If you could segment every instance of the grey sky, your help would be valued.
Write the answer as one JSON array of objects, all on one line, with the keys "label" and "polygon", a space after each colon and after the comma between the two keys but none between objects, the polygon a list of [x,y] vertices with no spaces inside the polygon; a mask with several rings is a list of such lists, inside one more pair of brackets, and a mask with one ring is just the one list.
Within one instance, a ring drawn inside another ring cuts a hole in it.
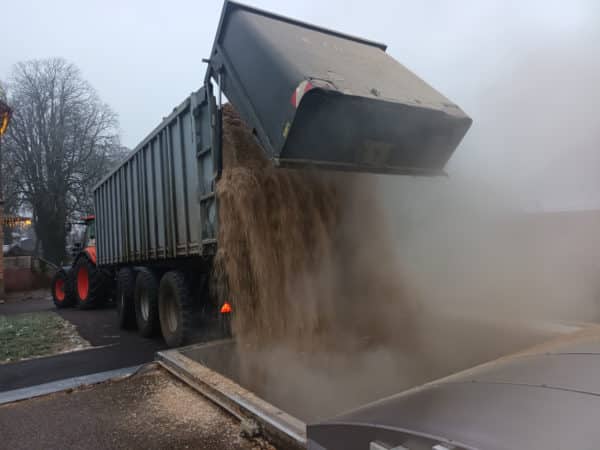
[{"label": "grey sky", "polygon": [[[252,0],[255,6],[389,44],[389,53],[473,115],[475,125],[449,166],[450,172],[471,177],[483,177],[525,196],[527,203],[547,208],[600,206],[600,116],[596,111],[600,96],[597,85],[600,78],[600,9],[596,1],[494,1],[308,0],[300,1]],[[79,66],[85,76],[120,116],[122,143],[134,147],[186,95],[200,87],[205,69],[201,59],[209,54],[223,2],[219,0],[168,1],[142,0],[35,1],[22,0],[4,3],[0,20],[1,57],[0,79],[6,79],[14,62],[60,55]]]}]

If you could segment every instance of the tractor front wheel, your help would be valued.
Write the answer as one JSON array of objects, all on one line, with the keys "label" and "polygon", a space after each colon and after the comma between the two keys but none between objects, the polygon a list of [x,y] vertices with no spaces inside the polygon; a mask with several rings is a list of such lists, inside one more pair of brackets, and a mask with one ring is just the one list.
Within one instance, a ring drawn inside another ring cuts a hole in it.
[{"label": "tractor front wheel", "polygon": [[91,309],[99,306],[105,301],[105,297],[107,284],[106,277],[98,267],[86,256],[81,256],[75,264],[74,270],[75,298],[80,309]]}]

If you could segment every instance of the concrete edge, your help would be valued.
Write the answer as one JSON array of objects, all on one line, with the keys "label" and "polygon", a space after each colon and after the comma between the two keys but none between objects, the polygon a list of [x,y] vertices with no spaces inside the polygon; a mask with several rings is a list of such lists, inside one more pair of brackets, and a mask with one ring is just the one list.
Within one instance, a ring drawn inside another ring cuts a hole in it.
[{"label": "concrete edge", "polygon": [[[306,424],[298,419],[280,410],[246,390],[231,380],[199,363],[188,358],[177,350],[158,351],[156,358],[160,365],[176,377],[232,415],[242,422],[250,420],[258,424],[269,441],[284,448],[297,449],[306,449]],[[193,366],[203,369],[200,371],[194,370]]]},{"label": "concrete edge", "polygon": [[0,405],[29,399],[80,387],[86,385],[92,385],[115,379],[121,379],[132,375],[138,371],[144,365],[138,365],[119,369],[59,380],[34,386],[7,391],[0,393]]}]

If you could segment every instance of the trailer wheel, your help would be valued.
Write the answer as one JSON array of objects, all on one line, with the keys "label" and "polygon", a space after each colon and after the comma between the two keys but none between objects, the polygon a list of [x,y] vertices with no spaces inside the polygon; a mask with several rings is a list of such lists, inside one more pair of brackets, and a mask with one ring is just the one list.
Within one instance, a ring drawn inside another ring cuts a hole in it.
[{"label": "trailer wheel", "polygon": [[135,317],[140,335],[144,337],[150,337],[158,334],[160,329],[159,316],[158,297],[159,285],[156,276],[150,271],[146,269],[141,269],[136,277],[134,298],[135,310]]},{"label": "trailer wheel", "polygon": [[80,309],[89,309],[94,308],[100,305],[105,301],[105,297],[107,282],[105,274],[93,263],[85,256],[81,256],[76,263],[74,269],[74,291],[77,302]]},{"label": "trailer wheel", "polygon": [[73,306],[75,303],[75,299],[70,285],[69,274],[63,268],[62,270],[57,271],[51,282],[51,290],[54,304],[59,309]]},{"label": "trailer wheel", "polygon": [[134,300],[135,290],[135,271],[130,268],[121,268],[117,274],[117,284],[116,297],[118,321],[119,327],[122,329],[127,329],[132,328],[136,325]]},{"label": "trailer wheel", "polygon": [[176,347],[184,345],[189,339],[192,329],[192,300],[188,286],[184,276],[180,271],[172,271],[165,274],[161,279],[159,293],[159,310],[161,330],[165,341],[169,347]]}]

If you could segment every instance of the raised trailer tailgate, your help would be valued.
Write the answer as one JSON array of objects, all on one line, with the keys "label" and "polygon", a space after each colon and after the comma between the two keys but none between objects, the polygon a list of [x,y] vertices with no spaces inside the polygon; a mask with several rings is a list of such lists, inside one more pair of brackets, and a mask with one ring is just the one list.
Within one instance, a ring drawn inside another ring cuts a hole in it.
[{"label": "raised trailer tailgate", "polygon": [[254,128],[269,157],[277,164],[283,166],[314,166],[326,168],[383,173],[439,174],[469,128],[471,121],[460,108],[384,52],[387,46],[310,25],[232,2],[226,2],[212,53],[209,75],[220,81],[223,90],[247,123]]}]

